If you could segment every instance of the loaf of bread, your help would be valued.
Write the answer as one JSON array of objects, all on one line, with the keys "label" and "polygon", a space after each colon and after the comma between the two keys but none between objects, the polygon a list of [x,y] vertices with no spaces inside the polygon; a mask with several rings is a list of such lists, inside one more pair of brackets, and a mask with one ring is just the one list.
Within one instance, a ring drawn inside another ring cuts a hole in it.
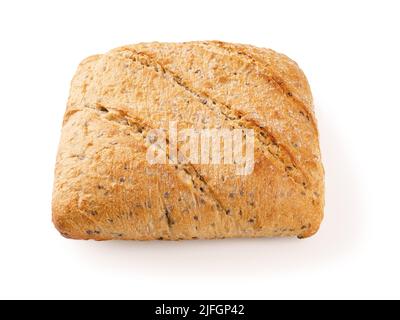
[{"label": "loaf of bread", "polygon": [[[323,217],[324,197],[324,173],[320,158],[319,139],[313,107],[313,100],[307,80],[297,64],[282,54],[252,46],[211,41],[183,43],[146,43],[121,47],[104,54],[89,57],[80,64],[73,79],[63,125],[56,165],[52,207],[54,224],[63,236],[73,239],[112,240],[168,240],[290,236],[305,238],[316,233]],[[156,145],[155,153],[166,157],[165,163],[148,161],[153,132],[167,132],[172,129],[171,123],[180,131],[214,129],[253,133],[253,166],[238,174],[238,163],[193,161],[183,151],[178,160],[174,155],[171,137],[166,139],[165,145]]]}]

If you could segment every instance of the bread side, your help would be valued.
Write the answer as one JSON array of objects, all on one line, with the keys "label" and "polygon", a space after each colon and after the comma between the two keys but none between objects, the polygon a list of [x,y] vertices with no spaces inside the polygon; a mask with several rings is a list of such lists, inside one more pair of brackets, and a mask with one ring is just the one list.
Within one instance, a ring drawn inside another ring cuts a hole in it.
[{"label": "bread side", "polygon": [[[320,159],[317,128],[312,107],[312,98],[307,81],[299,68],[289,59],[270,50],[218,42],[195,42],[182,44],[151,43],[122,47],[105,54],[91,57],[82,62],[72,82],[57,160],[53,200],[53,221],[60,232],[68,238],[105,240],[112,239],[205,239],[231,237],[310,236],[318,230],[323,214],[323,171]],[[233,165],[220,165],[216,166],[191,164],[169,165],[150,165],[146,159],[148,133],[155,128],[167,128],[170,121],[176,121],[178,129],[193,128],[247,128],[255,130],[255,170],[250,176],[237,176]]]}]

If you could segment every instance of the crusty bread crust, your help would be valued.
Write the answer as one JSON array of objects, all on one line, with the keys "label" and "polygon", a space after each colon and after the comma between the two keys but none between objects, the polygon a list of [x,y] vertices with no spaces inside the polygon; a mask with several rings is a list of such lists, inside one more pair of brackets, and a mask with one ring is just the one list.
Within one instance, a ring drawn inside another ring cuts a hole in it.
[{"label": "crusty bread crust", "polygon": [[[271,50],[251,46],[211,41],[183,43],[146,43],[117,48],[108,53],[87,58],[80,65],[72,81],[57,159],[53,197],[53,221],[57,229],[67,238],[105,240],[115,239],[154,240],[207,239],[233,237],[262,237],[285,236],[309,237],[318,231],[323,216],[324,198],[324,174],[321,162],[317,128],[310,89],[306,78],[295,62]],[[198,127],[209,128],[219,127],[253,129],[255,133],[255,164],[253,173],[247,176],[236,176],[234,166],[186,164],[172,165],[150,165],[146,159],[148,131],[155,128],[168,128],[168,121],[177,121],[178,129]]]}]

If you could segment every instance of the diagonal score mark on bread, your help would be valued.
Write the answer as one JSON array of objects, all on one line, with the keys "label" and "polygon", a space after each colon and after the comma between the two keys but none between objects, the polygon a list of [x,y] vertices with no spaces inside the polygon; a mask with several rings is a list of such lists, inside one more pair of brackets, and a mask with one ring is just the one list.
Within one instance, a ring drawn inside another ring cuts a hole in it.
[{"label": "diagonal score mark on bread", "polygon": [[262,70],[262,74],[265,80],[274,84],[283,94],[290,101],[299,108],[300,112],[310,123],[315,134],[318,135],[317,126],[314,113],[310,109],[306,104],[295,96],[288,88],[283,79],[281,79],[271,71],[271,68],[259,57],[250,52],[251,49],[256,51],[256,48],[248,47],[237,44],[230,44],[219,41],[212,41],[206,42],[207,47],[200,43],[196,45],[201,46],[206,47],[206,50],[208,46],[215,46],[235,55],[257,66]]},{"label": "diagonal score mark on bread", "polygon": [[[145,122],[145,120],[138,117],[129,115],[129,108],[120,106],[118,107],[110,106],[102,104],[97,104],[96,106],[86,105],[83,108],[70,110],[68,114],[74,114],[85,109],[94,111],[105,121],[110,121],[120,126],[127,127],[131,129],[133,133],[140,135],[145,143],[149,131],[155,129]],[[191,163],[185,164],[177,164],[173,166],[175,170],[183,172],[190,176],[192,187],[197,193],[206,196],[210,201],[214,203],[214,207],[218,213],[225,214],[226,210],[220,200],[216,197],[215,193],[207,183],[206,179],[201,175]],[[169,229],[173,227],[171,214],[166,206],[164,205],[165,218]],[[170,160],[169,150],[168,146],[170,141],[166,138],[167,146],[167,150],[163,150],[166,152],[168,160]]]},{"label": "diagonal score mark on bread", "polygon": [[158,73],[162,72],[166,76],[172,81],[182,88],[190,95],[216,113],[222,114],[234,128],[239,128],[252,129],[258,134],[254,137],[263,145],[262,152],[266,157],[271,158],[271,156],[280,163],[275,164],[289,176],[293,178],[298,183],[306,190],[309,183],[308,176],[301,167],[295,160],[293,155],[286,146],[278,142],[276,138],[267,126],[262,127],[258,125],[251,120],[245,119],[242,114],[224,102],[221,102],[205,93],[197,92],[184,80],[183,75],[179,75],[172,71],[148,54],[142,51],[138,51],[130,47],[122,47],[114,51],[122,54],[128,50],[133,56],[122,55],[127,59],[134,59],[142,64],[143,66],[155,69]]}]

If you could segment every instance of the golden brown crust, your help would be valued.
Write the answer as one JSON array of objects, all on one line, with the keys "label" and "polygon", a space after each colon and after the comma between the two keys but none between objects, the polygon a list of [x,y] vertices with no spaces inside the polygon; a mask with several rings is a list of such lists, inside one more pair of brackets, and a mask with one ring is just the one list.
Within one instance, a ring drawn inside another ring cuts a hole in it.
[{"label": "golden brown crust", "polygon": [[[71,91],[65,116],[56,167],[53,200],[53,221],[58,230],[67,238],[104,240],[115,239],[131,239],[140,240],[163,239],[171,240],[204,238],[294,236],[307,237],[317,232],[323,216],[324,196],[323,175],[316,124],[309,85],[303,73],[292,60],[271,50],[212,41],[175,44],[169,43],[147,43],[117,48],[106,54],[89,57],[81,63],[71,85]],[[168,165],[151,165],[146,161],[147,135],[152,128],[166,128],[169,121],[177,121],[178,129],[199,127],[199,117],[208,121],[200,121],[203,127],[249,128],[255,131],[255,171],[249,176],[237,176],[233,165],[220,165],[216,166],[192,164]]]}]

